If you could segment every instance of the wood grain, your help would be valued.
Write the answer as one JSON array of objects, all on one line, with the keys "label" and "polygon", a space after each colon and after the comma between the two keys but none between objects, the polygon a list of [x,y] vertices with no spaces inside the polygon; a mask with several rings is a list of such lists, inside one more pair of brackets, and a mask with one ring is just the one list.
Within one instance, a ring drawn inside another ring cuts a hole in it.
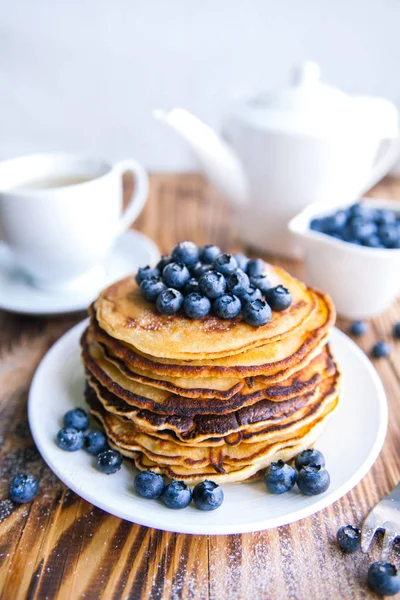
[{"label": "wood grain", "polygon": [[[400,480],[400,343],[395,344],[390,359],[375,362],[386,389],[390,412],[389,429],[384,449],[371,471],[355,489],[326,510],[292,525],[254,534],[225,536],[194,536],[166,533],[131,524],[109,515],[82,500],[66,488],[48,469],[35,449],[29,431],[26,415],[26,399],[32,374],[46,351],[57,338],[82,318],[83,314],[47,319],[22,316],[0,311],[0,498],[6,499],[9,479],[18,472],[31,472],[40,478],[40,492],[32,504],[12,508],[12,514],[3,520],[5,506],[0,508],[0,596],[4,600],[34,599],[116,599],[142,600],[191,599],[195,600],[278,599],[320,600],[375,598],[365,585],[368,564],[379,557],[379,543],[375,541],[369,556],[358,553],[345,557],[337,548],[335,537],[338,527],[346,523],[359,524],[369,509]],[[200,244],[212,242],[231,250],[243,249],[232,223],[229,206],[197,175],[152,175],[149,203],[135,226],[156,241],[163,253],[179,240],[192,239]],[[360,341],[360,346],[368,352],[376,338],[389,339],[393,323],[400,320],[400,305],[398,301],[387,313],[372,321],[368,332]],[[372,193],[381,197],[400,198],[400,181],[386,180]],[[301,263],[268,257],[301,277],[303,272]],[[349,324],[341,320],[338,324],[345,330]]]}]

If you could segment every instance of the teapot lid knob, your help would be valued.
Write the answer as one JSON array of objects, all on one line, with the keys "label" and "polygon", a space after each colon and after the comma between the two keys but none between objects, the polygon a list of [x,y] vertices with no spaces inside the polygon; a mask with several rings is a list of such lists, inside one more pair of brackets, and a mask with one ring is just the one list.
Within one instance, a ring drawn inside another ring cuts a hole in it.
[{"label": "teapot lid knob", "polygon": [[319,64],[313,61],[306,61],[299,66],[294,70],[293,77],[293,81],[294,85],[301,85],[318,82],[320,79],[321,70]]}]

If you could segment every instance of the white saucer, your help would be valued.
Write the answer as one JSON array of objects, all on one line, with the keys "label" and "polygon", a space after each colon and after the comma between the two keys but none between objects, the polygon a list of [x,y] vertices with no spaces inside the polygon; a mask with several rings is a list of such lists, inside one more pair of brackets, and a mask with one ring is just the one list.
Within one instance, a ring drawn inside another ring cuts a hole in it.
[{"label": "white saucer", "polygon": [[144,235],[136,231],[130,230],[118,238],[104,264],[104,276],[101,280],[97,278],[95,284],[81,290],[53,292],[46,292],[32,286],[24,274],[15,269],[11,253],[4,242],[0,242],[0,308],[14,312],[29,314],[57,314],[84,310],[94,300],[101,288],[126,275],[133,272],[140,266],[155,263],[161,258],[158,249],[154,242]]},{"label": "white saucer", "polygon": [[108,477],[94,468],[94,458],[83,450],[73,453],[64,452],[55,445],[55,438],[66,410],[84,405],[83,396],[84,380],[79,347],[79,338],[88,321],[77,325],[62,337],[47,353],[37,371],[30,390],[28,412],[31,431],[37,446],[47,464],[66,485],[89,502],[123,519],[158,529],[193,534],[230,534],[256,531],[284,525],[308,516],[326,507],[344,495],[358,483],[370,469],[379,453],[384,441],[388,419],[386,398],[382,384],[373,366],[356,344],[338,330],[332,331],[331,344],[344,375],[345,390],[341,405],[329,422],[317,445],[324,454],[331,477],[331,487],[322,495],[311,497],[303,495],[294,490],[278,496],[268,493],[263,482],[224,484],[225,501],[220,508],[210,513],[198,510],[192,505],[182,510],[170,510],[160,501],[146,500],[137,496],[133,489],[133,481],[136,470],[126,459],[120,471]]}]

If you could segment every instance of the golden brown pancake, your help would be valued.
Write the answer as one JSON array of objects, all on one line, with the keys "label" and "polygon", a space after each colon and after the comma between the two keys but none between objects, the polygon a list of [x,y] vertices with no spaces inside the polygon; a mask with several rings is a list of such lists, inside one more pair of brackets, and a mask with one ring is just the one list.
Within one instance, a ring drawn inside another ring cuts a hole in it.
[{"label": "golden brown pancake", "polygon": [[266,264],[266,272],[273,286],[281,284],[289,289],[293,299],[291,306],[280,313],[274,312],[269,323],[259,327],[254,327],[244,322],[241,315],[234,319],[224,320],[212,315],[194,321],[181,314],[169,316],[159,314],[154,305],[143,298],[133,276],[128,277],[112,285],[101,293],[94,306],[97,320],[101,328],[111,336],[132,346],[140,352],[156,357],[184,360],[200,360],[227,357],[270,343],[277,342],[284,336],[292,335],[309,317],[315,306],[315,297],[304,284],[291,276],[281,268]]}]

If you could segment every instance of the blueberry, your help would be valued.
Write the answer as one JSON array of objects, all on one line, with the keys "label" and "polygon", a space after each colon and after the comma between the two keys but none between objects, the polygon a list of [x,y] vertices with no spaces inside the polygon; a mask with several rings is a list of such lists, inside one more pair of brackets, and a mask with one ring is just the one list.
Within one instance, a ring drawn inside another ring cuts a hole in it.
[{"label": "blueberry", "polygon": [[212,268],[210,264],[203,264],[199,262],[198,261],[195,266],[191,268],[191,272],[192,276],[198,279],[205,273],[211,270],[212,270]]},{"label": "blueberry", "polygon": [[33,476],[28,474],[21,474],[12,478],[9,485],[9,496],[13,502],[21,504],[29,502],[33,500],[37,493],[39,488],[39,484],[37,479]]},{"label": "blueberry", "polygon": [[350,525],[348,525],[340,528],[337,532],[337,540],[340,547],[344,552],[352,553],[358,550],[361,546],[361,532],[359,528],[354,527]]},{"label": "blueberry", "polygon": [[259,258],[257,259],[253,259],[249,260],[247,267],[247,273],[249,277],[255,276],[256,275],[260,275],[264,274],[265,268],[265,264],[263,260]]},{"label": "blueberry", "polygon": [[228,319],[235,318],[240,313],[241,309],[241,303],[240,299],[236,296],[232,294],[224,294],[213,301],[213,311],[219,318],[224,319]]},{"label": "blueberry", "polygon": [[371,209],[359,203],[356,203],[348,208],[348,213],[350,217],[362,217],[365,219],[371,219],[374,213],[373,214],[373,209]]},{"label": "blueberry", "polygon": [[357,320],[350,325],[350,326],[349,330],[352,335],[356,337],[360,336],[364,334],[365,334],[368,329],[368,325],[365,321]]},{"label": "blueberry", "polygon": [[250,302],[246,302],[243,308],[243,317],[245,321],[249,324],[253,326],[260,326],[268,323],[271,318],[271,309],[269,305],[265,301],[261,300],[255,300]]},{"label": "blueberry", "polygon": [[142,281],[139,288],[142,296],[149,302],[155,302],[158,296],[162,291],[166,289],[166,285],[160,278],[152,277],[153,278],[146,279]]},{"label": "blueberry", "polygon": [[85,437],[82,431],[71,427],[67,427],[60,430],[57,435],[56,442],[59,448],[63,450],[71,452],[79,450],[84,446]]},{"label": "blueberry", "polygon": [[199,319],[205,316],[210,313],[211,307],[211,302],[207,297],[202,295],[198,293],[191,293],[185,297],[183,304],[183,309],[185,313],[189,318],[194,319]]},{"label": "blueberry", "polygon": [[164,315],[170,315],[174,314],[179,311],[183,303],[183,295],[177,290],[172,288],[168,288],[161,292],[157,298],[156,303],[157,310]]},{"label": "blueberry", "polygon": [[234,256],[237,262],[238,266],[242,271],[246,272],[248,263],[249,261],[248,257],[241,253],[235,253]]},{"label": "blueberry", "polygon": [[398,322],[394,325],[393,330],[393,337],[396,338],[400,339],[400,322]]},{"label": "blueberry", "polygon": [[211,511],[220,507],[224,499],[224,494],[221,487],[213,481],[206,480],[194,486],[193,493],[193,501],[198,509],[206,511]]},{"label": "blueberry", "polygon": [[396,212],[388,209],[379,209],[377,210],[376,211],[375,218],[376,222],[380,225],[388,225],[395,224],[396,222]]},{"label": "blueberry", "polygon": [[297,471],[306,466],[312,465],[324,467],[325,465],[325,459],[323,454],[319,451],[315,449],[306,449],[299,453],[296,458],[295,462],[295,466]]},{"label": "blueberry", "polygon": [[380,358],[387,357],[390,353],[391,349],[390,345],[386,342],[382,341],[377,341],[373,346],[371,350],[372,356],[375,358]]},{"label": "blueberry", "polygon": [[315,495],[320,494],[326,491],[330,484],[330,477],[328,472],[324,467],[311,464],[307,466],[302,467],[298,473],[297,482],[298,487],[301,492],[306,495]]},{"label": "blueberry", "polygon": [[121,467],[123,459],[122,455],[117,451],[109,449],[97,455],[97,461],[96,465],[98,470],[106,474],[112,474],[118,471]]},{"label": "blueberry", "polygon": [[270,281],[266,275],[264,275],[258,274],[260,275],[255,275],[250,277],[250,281],[251,285],[259,289],[263,293],[267,292],[271,287]]},{"label": "blueberry", "polygon": [[339,210],[331,216],[327,217],[324,224],[328,231],[332,233],[339,232],[347,224],[348,216],[347,211]]},{"label": "blueberry", "polygon": [[162,495],[162,499],[167,506],[172,509],[181,509],[186,507],[191,503],[192,494],[190,488],[182,481],[178,481],[173,479],[169,485],[167,485]]},{"label": "blueberry", "polygon": [[261,290],[250,285],[248,289],[243,292],[238,294],[242,302],[243,303],[247,303],[251,302],[255,300],[260,300],[262,299],[262,295]]},{"label": "blueberry", "polygon": [[214,245],[204,245],[200,250],[200,261],[203,263],[208,264],[212,264],[215,259],[221,254],[221,251],[219,247]]},{"label": "blueberry", "polygon": [[171,253],[172,260],[178,263],[182,263],[188,266],[194,265],[198,262],[200,253],[197,245],[190,241],[185,241],[180,243],[174,247]]},{"label": "blueberry", "polygon": [[107,439],[105,435],[102,431],[96,430],[88,433],[85,437],[85,447],[88,452],[93,455],[97,455],[109,449]]},{"label": "blueberry", "polygon": [[292,301],[292,297],[290,293],[286,288],[281,285],[277,285],[279,286],[268,289],[265,293],[265,298],[268,303],[273,310],[277,311],[281,311],[287,309],[291,305]]},{"label": "blueberry", "polygon": [[183,288],[184,286],[190,278],[190,273],[186,265],[182,263],[170,262],[164,269],[162,273],[162,277],[166,285],[169,287],[177,289]]},{"label": "blueberry", "polygon": [[350,230],[354,239],[358,239],[362,241],[369,238],[377,233],[377,227],[375,223],[371,221],[367,221],[360,217],[356,217],[351,221]]},{"label": "blueberry", "polygon": [[310,229],[314,231],[324,233],[325,231],[325,222],[323,219],[319,218],[313,218],[310,223]]},{"label": "blueberry", "polygon": [[370,565],[367,576],[368,584],[373,591],[382,596],[391,596],[397,594],[400,590],[400,575],[394,565],[388,562],[378,561]]},{"label": "blueberry", "polygon": [[278,462],[272,462],[265,472],[265,483],[269,491],[274,494],[280,494],[286,492],[294,486],[297,477],[295,469],[281,460],[276,461]]},{"label": "blueberry", "polygon": [[185,285],[185,286],[183,290],[185,295],[188,295],[194,292],[198,292],[199,290],[199,284],[197,279],[193,277],[188,280],[188,281]]},{"label": "blueberry", "polygon": [[77,408],[69,411],[64,415],[63,423],[65,428],[73,428],[82,431],[88,429],[89,425],[89,420],[86,411],[81,408]]},{"label": "blueberry", "polygon": [[381,242],[384,246],[389,248],[396,243],[399,237],[399,232],[397,226],[388,224],[384,224],[379,227],[378,232],[378,236]]},{"label": "blueberry", "polygon": [[200,278],[199,283],[199,288],[200,292],[209,298],[214,299],[220,296],[225,292],[226,286],[226,281],[224,276],[220,273],[216,271],[212,270],[206,273]]},{"label": "blueberry", "polygon": [[145,471],[141,471],[137,473],[134,479],[134,488],[138,495],[144,498],[151,499],[155,499],[160,497],[163,493],[166,486],[164,480],[162,476],[150,470]]},{"label": "blueberry", "polygon": [[227,289],[232,293],[238,296],[243,293],[249,288],[250,282],[248,275],[241,269],[237,269],[237,271],[228,277],[227,282]]},{"label": "blueberry", "polygon": [[213,269],[219,272],[227,277],[233,273],[237,270],[238,266],[237,262],[233,255],[229,254],[219,254],[213,262]]},{"label": "blueberry", "polygon": [[160,272],[157,268],[149,267],[151,266],[147,266],[139,268],[135,278],[138,285],[145,279],[147,279],[153,277],[160,277]]},{"label": "blueberry", "polygon": [[156,267],[161,274],[166,265],[170,263],[171,261],[171,257],[168,255],[163,255],[158,263],[157,263]]},{"label": "blueberry", "polygon": [[368,247],[377,248],[382,248],[384,247],[379,237],[375,234],[363,240],[363,245]]}]

